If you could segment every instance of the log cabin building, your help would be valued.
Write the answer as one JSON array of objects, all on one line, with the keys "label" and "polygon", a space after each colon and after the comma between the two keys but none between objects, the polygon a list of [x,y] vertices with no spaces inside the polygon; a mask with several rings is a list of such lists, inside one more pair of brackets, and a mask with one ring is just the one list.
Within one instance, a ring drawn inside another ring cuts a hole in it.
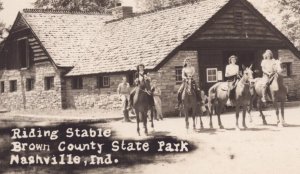
[{"label": "log cabin building", "polygon": [[[185,4],[152,12],[133,14],[131,7],[118,6],[105,14],[86,12],[75,12],[32,9],[25,9],[19,12],[8,37],[1,48],[0,57],[0,105],[9,109],[47,109],[76,108],[80,109],[95,108],[116,108],[120,105],[116,91],[117,86],[121,81],[121,77],[125,75],[133,85],[133,75],[137,64],[143,63],[150,72],[151,77],[157,79],[162,92],[163,112],[172,112],[177,101],[176,94],[181,82],[181,70],[183,61],[186,57],[190,57],[196,70],[196,80],[205,92],[216,82],[224,80],[224,72],[229,56],[233,54],[238,55],[238,65],[254,65],[254,69],[259,71],[263,51],[270,48],[284,64],[285,72],[285,82],[289,89],[289,96],[300,97],[300,54],[296,47],[258,11],[252,4],[245,0],[205,0],[191,4]],[[261,77],[261,72],[256,75]]]}]

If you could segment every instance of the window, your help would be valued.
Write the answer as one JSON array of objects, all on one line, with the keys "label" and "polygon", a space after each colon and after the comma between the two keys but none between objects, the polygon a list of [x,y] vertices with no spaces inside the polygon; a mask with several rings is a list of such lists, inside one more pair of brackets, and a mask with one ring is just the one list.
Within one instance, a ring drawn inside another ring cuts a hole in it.
[{"label": "window", "polygon": [[29,91],[33,90],[34,89],[34,85],[35,81],[33,78],[29,78],[27,79],[26,80],[26,90]]},{"label": "window", "polygon": [[44,82],[45,90],[50,90],[54,89],[54,77],[52,76],[50,77],[45,77]]},{"label": "window", "polygon": [[1,81],[0,84],[0,93],[4,93],[5,91],[5,86],[4,81]]},{"label": "window", "polygon": [[291,62],[284,62],[286,63],[282,63],[282,65],[283,73],[282,71],[283,76],[288,77],[290,77],[292,74],[291,68],[292,64]]},{"label": "window", "polygon": [[176,66],[175,69],[175,74],[176,84],[181,84],[182,80],[182,68],[184,67],[180,66]]},{"label": "window", "polygon": [[17,91],[17,80],[11,80],[9,81],[10,85],[10,92],[14,92]]},{"label": "window", "polygon": [[82,89],[83,88],[83,84],[82,77],[73,77],[72,80],[72,89]]},{"label": "window", "polygon": [[103,76],[103,87],[109,87],[110,85],[110,80],[109,76]]},{"label": "window", "polygon": [[21,65],[21,68],[27,68],[29,67],[31,62],[30,61],[30,57],[28,41],[25,37],[25,39],[21,39],[17,41],[17,49],[18,57],[20,61]]},{"label": "window", "polygon": [[110,86],[110,77],[108,76],[98,76],[97,79],[97,87],[100,88],[109,88]]},{"label": "window", "polygon": [[206,70],[207,78],[207,82],[210,83],[217,82],[217,68],[207,68]]}]

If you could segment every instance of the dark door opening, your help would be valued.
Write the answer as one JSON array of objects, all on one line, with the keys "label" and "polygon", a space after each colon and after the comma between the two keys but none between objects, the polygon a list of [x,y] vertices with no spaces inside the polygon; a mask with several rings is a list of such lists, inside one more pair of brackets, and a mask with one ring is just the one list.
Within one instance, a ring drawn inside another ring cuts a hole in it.
[{"label": "dark door opening", "polygon": [[238,59],[237,63],[240,67],[241,69],[242,65],[243,65],[247,67],[249,67],[252,63],[254,67],[255,61],[255,52],[253,51],[224,51],[223,54],[224,65],[227,65],[228,63],[228,58],[232,55],[234,55],[238,57]]}]

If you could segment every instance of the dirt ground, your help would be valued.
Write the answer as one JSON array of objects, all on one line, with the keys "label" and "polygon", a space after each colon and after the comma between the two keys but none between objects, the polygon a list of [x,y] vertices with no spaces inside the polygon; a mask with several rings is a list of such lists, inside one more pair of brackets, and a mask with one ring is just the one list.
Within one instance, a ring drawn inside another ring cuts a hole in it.
[{"label": "dirt ground", "polygon": [[[160,136],[171,136],[180,139],[187,140],[195,145],[196,149],[190,153],[178,154],[156,155],[149,157],[148,162],[139,162],[139,157],[136,158],[136,163],[128,166],[101,167],[85,169],[76,169],[69,171],[62,170],[62,171],[53,170],[48,168],[34,168],[22,170],[8,170],[3,173],[54,173],[93,173],[174,173],[178,173],[183,174],[187,173],[236,174],[250,174],[283,173],[296,174],[300,172],[300,108],[288,108],[286,111],[286,127],[282,128],[278,128],[276,124],[277,119],[274,111],[265,111],[266,118],[269,125],[264,126],[258,112],[253,112],[253,122],[249,123],[249,117],[247,117],[247,123],[248,129],[237,131],[234,129],[235,125],[235,115],[232,113],[222,115],[222,119],[225,129],[219,129],[217,123],[217,118],[214,116],[214,129],[209,129],[208,117],[203,118],[205,130],[199,130],[199,118],[197,121],[197,131],[190,129],[188,133],[185,128],[184,118],[167,118],[162,121],[155,121],[155,130],[150,129],[150,136],[138,136],[136,132],[136,123],[124,123],[120,121],[116,121],[105,123],[94,123],[90,125],[98,127],[109,127],[116,131],[114,137],[120,139],[129,139],[142,140],[148,138],[154,138]],[[50,122],[28,122],[19,120],[20,127],[27,124],[46,125]],[[1,144],[4,144],[2,139]]]}]

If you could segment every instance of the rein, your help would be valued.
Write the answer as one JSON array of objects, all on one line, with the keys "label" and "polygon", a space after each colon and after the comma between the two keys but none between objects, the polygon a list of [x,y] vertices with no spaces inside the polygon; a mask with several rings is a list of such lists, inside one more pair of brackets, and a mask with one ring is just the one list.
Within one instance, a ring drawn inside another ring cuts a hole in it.
[{"label": "rein", "polygon": [[148,94],[149,95],[151,95],[151,91],[150,93],[149,91],[145,89],[145,90],[139,88],[139,90],[140,90]]}]

